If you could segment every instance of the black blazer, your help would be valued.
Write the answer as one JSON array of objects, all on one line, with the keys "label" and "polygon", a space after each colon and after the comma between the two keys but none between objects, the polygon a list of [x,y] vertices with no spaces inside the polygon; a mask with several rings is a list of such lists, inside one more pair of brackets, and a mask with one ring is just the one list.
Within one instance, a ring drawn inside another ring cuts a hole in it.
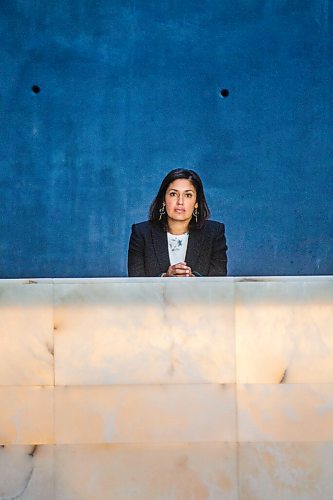
[{"label": "black blazer", "polygon": [[[128,260],[128,275],[131,277],[157,277],[166,272],[170,264],[168,251],[167,234],[159,225],[147,221],[132,225],[132,231],[129,243]],[[226,252],[227,248],[224,228],[224,224],[214,221],[206,220],[201,229],[194,229],[190,231],[185,261],[187,265],[191,267],[193,273],[203,276],[225,276],[227,273],[227,257]]]}]

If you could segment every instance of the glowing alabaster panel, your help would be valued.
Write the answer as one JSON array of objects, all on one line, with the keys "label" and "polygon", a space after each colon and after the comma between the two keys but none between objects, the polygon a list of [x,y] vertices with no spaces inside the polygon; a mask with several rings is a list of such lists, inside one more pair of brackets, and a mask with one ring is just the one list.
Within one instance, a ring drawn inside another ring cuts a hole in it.
[{"label": "glowing alabaster panel", "polygon": [[182,282],[178,280],[160,280],[153,282],[140,282],[73,284],[55,284],[55,379],[57,385],[125,384],[206,382],[231,383],[235,381],[235,344],[233,322],[233,286],[220,281],[207,283],[188,279]]},{"label": "glowing alabaster panel", "polygon": [[278,385],[264,384],[243,385],[239,384],[237,388],[238,422],[239,428],[238,441],[288,441],[300,442],[317,441],[333,441],[333,384],[282,384]]},{"label": "glowing alabaster panel", "polygon": [[243,443],[239,445],[239,484],[240,498],[248,500],[281,500],[315,500],[332,498],[333,486],[333,477],[332,473],[333,463],[333,443]]},{"label": "glowing alabaster panel", "polygon": [[54,464],[54,449],[52,445],[27,445],[25,446],[16,445],[0,447],[0,498],[6,500],[22,499],[27,500],[49,500],[54,498],[54,486],[53,482]]},{"label": "glowing alabaster panel", "polygon": [[211,384],[193,385],[175,385],[119,386],[55,387],[55,435],[56,443],[65,444],[88,443],[136,442],[168,442],[236,441],[235,389],[234,385],[215,385]]},{"label": "glowing alabaster panel", "polygon": [[53,316],[52,293],[52,284],[31,284],[0,282],[0,385],[46,385],[53,384],[54,377],[53,368]]},{"label": "glowing alabaster panel", "polygon": [[315,383],[320,382],[333,383],[333,280],[321,281],[304,280],[296,282],[288,281],[276,282],[236,283],[236,341],[237,363],[237,381],[243,383],[306,383]]},{"label": "glowing alabaster panel", "polygon": [[53,387],[5,387],[0,387],[0,444],[48,444],[54,442],[54,422]]},{"label": "glowing alabaster panel", "polygon": [[220,499],[237,500],[236,457],[235,445],[230,443],[202,443],[198,444],[117,445],[56,446],[55,487],[55,500],[64,500],[101,498],[119,499],[132,498],[136,500],[163,499],[173,500],[188,499]]}]

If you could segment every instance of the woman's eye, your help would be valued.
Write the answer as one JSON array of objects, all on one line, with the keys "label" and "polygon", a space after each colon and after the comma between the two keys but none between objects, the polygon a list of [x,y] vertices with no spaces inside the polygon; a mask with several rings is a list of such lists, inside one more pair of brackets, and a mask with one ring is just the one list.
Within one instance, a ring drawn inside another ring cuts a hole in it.
[{"label": "woman's eye", "polygon": [[192,197],[192,193],[188,193],[187,192],[186,197],[191,198]]},{"label": "woman's eye", "polygon": [[172,196],[176,196],[176,193],[174,192],[170,192],[169,195]]}]

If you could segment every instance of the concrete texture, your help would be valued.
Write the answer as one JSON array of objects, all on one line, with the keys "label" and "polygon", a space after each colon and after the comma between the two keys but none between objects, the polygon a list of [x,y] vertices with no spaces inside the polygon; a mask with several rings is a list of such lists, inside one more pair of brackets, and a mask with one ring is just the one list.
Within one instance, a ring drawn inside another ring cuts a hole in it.
[{"label": "concrete texture", "polygon": [[[165,173],[175,167],[193,168],[202,175],[213,219],[225,222],[229,247],[229,275],[274,275],[333,274],[332,100],[333,76],[332,55],[332,3],[326,0],[217,0],[209,1],[98,0],[59,0],[55,2],[2,0],[0,22],[1,85],[0,190],[1,205],[0,228],[0,277],[125,276],[128,238],[131,224],[145,219],[149,205]],[[222,98],[220,89],[228,89],[229,96]]]}]

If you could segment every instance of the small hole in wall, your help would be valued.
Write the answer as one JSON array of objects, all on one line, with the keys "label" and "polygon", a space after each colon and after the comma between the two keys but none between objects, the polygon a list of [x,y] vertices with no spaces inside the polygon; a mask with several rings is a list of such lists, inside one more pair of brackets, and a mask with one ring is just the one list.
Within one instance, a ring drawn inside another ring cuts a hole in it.
[{"label": "small hole in wall", "polygon": [[227,89],[221,89],[220,93],[221,97],[225,98],[229,96],[229,90]]},{"label": "small hole in wall", "polygon": [[38,94],[40,91],[41,90],[39,86],[37,85],[33,85],[32,88],[33,93]]}]

